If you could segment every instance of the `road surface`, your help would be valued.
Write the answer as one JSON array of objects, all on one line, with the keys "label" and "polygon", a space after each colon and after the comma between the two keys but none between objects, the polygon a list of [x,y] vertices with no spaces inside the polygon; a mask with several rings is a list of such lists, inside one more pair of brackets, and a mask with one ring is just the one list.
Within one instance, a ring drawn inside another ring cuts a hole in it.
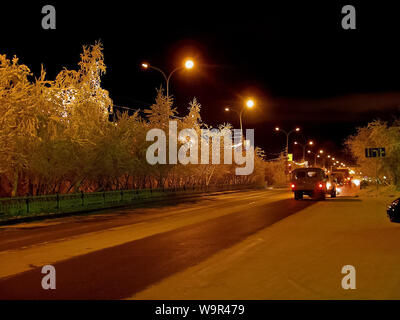
[{"label": "road surface", "polygon": [[[216,253],[237,243],[278,221],[315,203],[310,201],[301,202],[293,201],[288,191],[259,191],[228,193],[182,201],[176,205],[166,205],[150,208],[109,210],[97,215],[82,216],[4,227],[0,228],[0,277],[0,299],[120,299],[129,297],[164,278],[197,264]],[[52,264],[56,269],[57,290],[44,290],[41,286],[42,273],[40,268],[45,264]]]},{"label": "road surface", "polygon": [[[261,190],[224,193],[154,205],[147,208],[119,209],[107,210],[92,214],[0,227],[0,299],[202,299],[315,298],[327,297],[321,288],[316,291],[307,289],[300,278],[287,277],[288,270],[277,276],[275,267],[282,271],[290,265],[298,272],[307,272],[309,266],[305,266],[306,256],[303,252],[324,251],[326,246],[338,243],[329,232],[345,226],[353,221],[336,221],[333,225],[324,219],[336,217],[338,208],[345,219],[351,219],[351,212],[371,206],[348,194],[344,196],[319,202],[306,199],[302,201],[293,201],[291,192],[284,190]],[[41,270],[43,265],[53,265],[56,270],[56,290],[44,290],[41,285],[42,276]],[[326,284],[326,291],[333,285],[324,282],[341,277],[339,272],[335,277],[320,278],[319,283]],[[266,247],[266,239],[273,235],[278,247]],[[283,283],[281,279],[288,280],[280,290],[276,289],[277,283]],[[330,255],[337,256],[336,248],[329,248]],[[282,255],[282,246],[293,252]],[[386,219],[378,220],[386,226]],[[275,280],[265,277],[275,275]]]}]

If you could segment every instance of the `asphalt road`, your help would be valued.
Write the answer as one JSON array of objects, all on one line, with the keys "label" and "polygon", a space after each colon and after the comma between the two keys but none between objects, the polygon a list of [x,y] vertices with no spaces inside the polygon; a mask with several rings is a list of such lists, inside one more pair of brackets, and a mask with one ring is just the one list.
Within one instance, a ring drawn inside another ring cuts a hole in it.
[{"label": "asphalt road", "polygon": [[[41,286],[42,277],[41,266],[33,263],[27,271],[16,273],[0,279],[0,299],[121,299],[129,297],[151,285],[201,262],[216,253],[240,242],[250,236],[282,219],[316,203],[315,201],[294,201],[290,192],[282,190],[268,191],[257,191],[221,194],[173,203],[155,204],[149,208],[124,209],[103,211],[98,214],[67,218],[0,228],[0,253],[6,258],[7,254],[20,255],[26,260],[32,249],[44,259],[58,249],[57,244],[62,249],[63,243],[94,233],[110,237],[108,230],[129,226],[133,235],[136,227],[152,230],[148,235],[122,243],[83,254],[72,256],[50,262],[56,269],[57,290],[44,290]],[[12,268],[12,262],[1,257],[0,268]],[[171,227],[167,230],[161,227],[172,221],[177,221],[176,227]],[[49,244],[53,245],[51,252],[48,248]]]}]

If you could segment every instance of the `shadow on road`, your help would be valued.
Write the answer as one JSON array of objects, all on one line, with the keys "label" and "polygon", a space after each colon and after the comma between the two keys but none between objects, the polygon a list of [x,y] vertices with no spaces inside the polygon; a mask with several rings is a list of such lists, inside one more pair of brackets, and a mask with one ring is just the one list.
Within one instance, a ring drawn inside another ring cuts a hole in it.
[{"label": "shadow on road", "polygon": [[310,201],[296,201],[292,199],[286,199],[256,205],[249,203],[247,207],[228,214],[197,223],[129,242],[113,247],[97,251],[53,264],[57,271],[57,290],[43,290],[40,285],[42,276],[40,268],[36,268],[0,281],[0,299],[119,299],[129,297],[151,285],[175,273],[186,269],[199,263],[219,251],[232,246],[253,234],[273,224],[314,204]]}]

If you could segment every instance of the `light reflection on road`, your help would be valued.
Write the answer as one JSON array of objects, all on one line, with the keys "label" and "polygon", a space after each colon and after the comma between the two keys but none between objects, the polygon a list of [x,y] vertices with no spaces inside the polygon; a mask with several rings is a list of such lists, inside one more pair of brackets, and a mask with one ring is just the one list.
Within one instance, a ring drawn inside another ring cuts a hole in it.
[{"label": "light reflection on road", "polygon": [[340,192],[338,192],[338,197],[344,196],[349,197],[353,197],[357,195],[357,194],[360,190],[360,188],[353,185],[349,186],[350,185],[346,185],[344,186],[337,186],[337,191],[340,187]]}]

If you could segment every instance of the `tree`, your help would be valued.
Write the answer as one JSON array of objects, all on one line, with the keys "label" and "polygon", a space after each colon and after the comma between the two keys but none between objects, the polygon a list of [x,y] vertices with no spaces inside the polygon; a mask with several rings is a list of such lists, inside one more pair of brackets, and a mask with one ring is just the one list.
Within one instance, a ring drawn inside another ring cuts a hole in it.
[{"label": "tree", "polygon": [[[43,67],[39,78],[31,80],[32,74],[27,66],[19,64],[16,57],[9,61],[4,55],[0,55],[0,181],[1,196],[32,195],[76,192],[81,191],[85,192],[139,188],[182,188],[226,184],[250,184],[263,180],[263,161],[261,153],[257,152],[255,170],[251,176],[235,176],[235,164],[212,164],[210,158],[209,164],[201,164],[200,157],[197,164],[160,164],[152,165],[147,162],[146,151],[151,142],[146,140],[146,134],[150,129],[157,128],[168,132],[170,120],[176,121],[178,132],[184,129],[193,129],[201,141],[201,129],[209,128],[200,118],[201,105],[195,98],[189,103],[187,115],[178,118],[173,99],[164,95],[162,89],[158,90],[154,103],[146,112],[142,118],[137,111],[133,116],[122,112],[110,122],[109,114],[112,110],[112,101],[107,90],[101,88],[101,77],[106,71],[101,42],[90,46],[84,46],[77,70],[63,69],[54,80],[45,80],[46,74]],[[231,126],[225,124],[218,127],[216,135],[231,129]],[[178,150],[188,142],[178,140]],[[224,143],[220,144],[220,155],[224,154]]]},{"label": "tree", "polygon": [[[378,178],[384,176],[388,177],[389,179],[394,185],[399,186],[400,182],[400,128],[398,119],[391,124],[383,121],[376,120],[367,125],[366,127],[358,128],[356,134],[351,136],[346,140],[345,144],[360,166],[360,169],[365,175]],[[365,157],[365,148],[374,148],[376,147],[385,147],[386,151],[386,156],[381,158],[369,158]]]}]

